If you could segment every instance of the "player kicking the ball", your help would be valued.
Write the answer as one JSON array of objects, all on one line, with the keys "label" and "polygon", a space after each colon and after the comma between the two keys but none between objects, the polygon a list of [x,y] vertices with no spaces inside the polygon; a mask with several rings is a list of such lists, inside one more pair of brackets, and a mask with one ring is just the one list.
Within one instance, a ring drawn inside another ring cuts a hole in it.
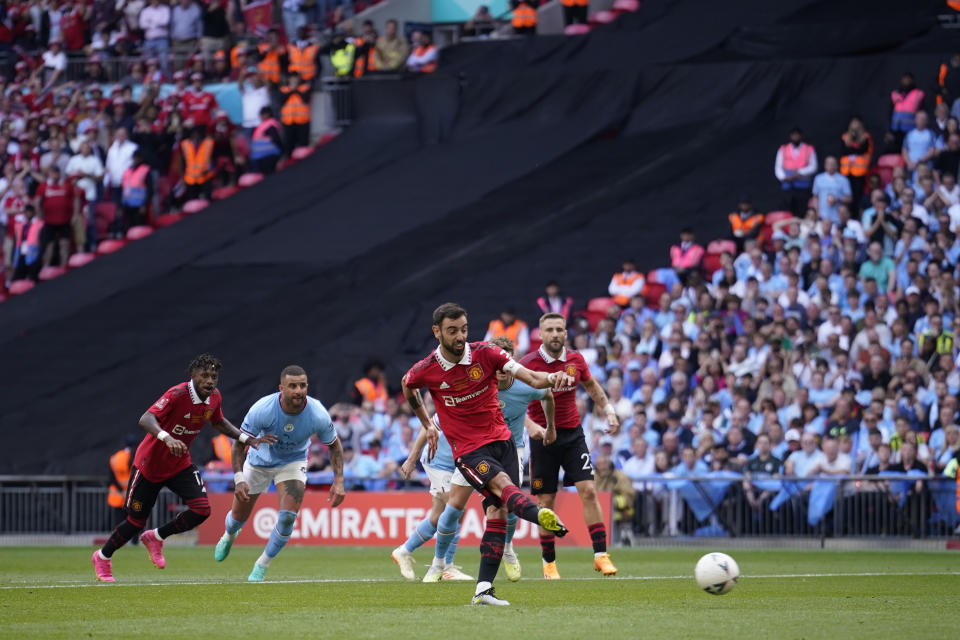
[{"label": "player kicking the ball", "polygon": [[[585,361],[579,353],[565,348],[567,333],[564,316],[556,313],[546,313],[539,320],[542,347],[522,358],[521,364],[532,370],[546,373],[563,372],[574,381],[555,389],[557,440],[552,445],[531,440],[531,481],[532,493],[538,496],[540,506],[553,508],[555,502],[560,468],[564,469],[564,482],[575,486],[582,502],[584,515],[594,550],[594,568],[606,576],[616,574],[617,570],[611,561],[606,549],[606,531],[596,490],[590,456],[576,406],[576,388],[578,383],[582,384],[596,404],[605,410],[610,427],[606,433],[615,434],[619,429],[619,422],[614,409],[601,386],[591,375]],[[559,579],[554,542],[554,533],[541,527],[541,544],[543,560],[543,574],[545,579]],[[546,418],[539,403],[533,401],[528,410],[530,417],[539,424],[545,424]]]},{"label": "player kicking the ball", "polygon": [[139,422],[140,426],[148,432],[135,453],[131,478],[127,490],[124,507],[127,518],[115,528],[108,540],[91,558],[98,581],[113,582],[111,559],[114,552],[142,530],[161,490],[166,486],[186,502],[187,509],[162,526],[145,532],[140,538],[153,563],[160,569],[165,568],[166,562],[162,554],[163,541],[171,535],[191,530],[203,522],[210,515],[210,506],[198,468],[190,461],[189,446],[207,422],[219,431],[256,449],[262,443],[272,443],[274,436],[254,437],[240,431],[223,416],[221,409],[221,396],[216,387],[222,365],[218,359],[206,353],[195,358],[187,367],[190,380],[172,387],[144,413]]},{"label": "player kicking the ball", "polygon": [[235,443],[232,452],[232,464],[235,475],[235,493],[232,508],[225,517],[225,532],[215,547],[215,561],[223,561],[229,553],[234,540],[251,513],[260,494],[268,490],[271,482],[275,483],[279,505],[278,520],[264,551],[255,563],[247,581],[262,582],[271,561],[286,544],[292,532],[305,493],[307,457],[311,436],[315,433],[329,448],[334,477],[328,500],[335,508],[345,499],[342,447],[327,410],[321,402],[307,395],[308,379],[304,368],[291,364],[281,372],[279,391],[259,399],[249,410],[242,424],[243,431],[263,438],[272,436],[275,440],[270,445],[246,454],[242,443]]},{"label": "player kicking the ball", "polygon": [[404,377],[402,383],[403,393],[425,430],[431,456],[437,451],[439,432],[424,408],[418,389],[425,387],[430,392],[454,455],[457,467],[472,486],[484,495],[487,524],[481,543],[481,560],[473,604],[506,605],[510,603],[495,597],[492,584],[502,559],[506,532],[506,516],[509,511],[559,536],[568,532],[551,509],[538,507],[533,500],[518,489],[520,478],[516,447],[499,407],[497,397],[496,371],[504,371],[535,388],[566,387],[574,382],[565,372],[535,373],[513,361],[502,348],[483,342],[467,343],[467,315],[465,309],[453,303],[445,303],[433,312],[433,333],[439,344],[433,353],[413,366]]}]

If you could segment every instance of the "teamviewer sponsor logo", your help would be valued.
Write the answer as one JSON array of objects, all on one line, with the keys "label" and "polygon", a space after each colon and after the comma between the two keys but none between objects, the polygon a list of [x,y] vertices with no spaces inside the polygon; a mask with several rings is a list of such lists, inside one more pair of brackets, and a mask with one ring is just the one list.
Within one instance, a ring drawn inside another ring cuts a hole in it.
[{"label": "teamviewer sponsor logo", "polygon": [[484,388],[464,396],[444,396],[444,402],[445,406],[455,406],[461,403],[466,402],[480,396],[489,390],[488,388]]}]

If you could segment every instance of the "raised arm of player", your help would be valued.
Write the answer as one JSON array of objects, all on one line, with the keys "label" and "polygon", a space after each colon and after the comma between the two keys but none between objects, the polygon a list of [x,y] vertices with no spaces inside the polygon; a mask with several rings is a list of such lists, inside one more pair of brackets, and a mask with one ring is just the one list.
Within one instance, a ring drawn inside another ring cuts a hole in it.
[{"label": "raised arm of player", "polygon": [[512,374],[518,379],[532,387],[541,389],[550,388],[560,388],[566,386],[570,386],[574,384],[574,378],[562,372],[554,372],[550,373],[533,371],[527,368],[513,360],[509,360],[503,367],[503,371]]},{"label": "raised arm of player", "polygon": [[234,426],[229,420],[224,417],[220,421],[210,423],[214,428],[226,435],[243,444],[248,445],[256,449],[261,444],[274,444],[277,440],[277,436],[272,434],[266,434],[260,437],[256,437]]},{"label": "raised arm of player", "polygon": [[582,380],[584,387],[593,400],[595,404],[599,405],[605,412],[608,420],[609,428],[605,429],[605,433],[613,435],[619,432],[620,427],[619,420],[614,407],[609,402],[606,394],[602,387],[595,377],[588,380]]},{"label": "raised arm of player", "polygon": [[344,472],[343,449],[338,435],[333,442],[329,444],[330,463],[334,473],[334,479],[330,489],[328,500],[332,507],[337,507],[342,503],[346,495],[344,484]]},{"label": "raised arm of player", "polygon": [[139,425],[146,431],[161,440],[168,448],[173,455],[178,456],[182,456],[188,452],[188,446],[168,433],[163,430],[156,416],[148,410],[140,418]]},{"label": "raised arm of player", "polygon": [[412,389],[407,387],[405,377],[401,383],[402,391],[405,398],[411,408],[420,421],[423,428],[426,432],[426,437],[428,444],[428,459],[432,459],[436,452],[439,439],[439,431],[432,421],[423,404],[422,398],[418,389]]},{"label": "raised arm of player", "polygon": [[399,473],[404,478],[408,480],[416,468],[416,463],[420,456],[427,441],[427,433],[425,429],[421,428],[413,444],[411,445],[409,455],[399,469]]}]

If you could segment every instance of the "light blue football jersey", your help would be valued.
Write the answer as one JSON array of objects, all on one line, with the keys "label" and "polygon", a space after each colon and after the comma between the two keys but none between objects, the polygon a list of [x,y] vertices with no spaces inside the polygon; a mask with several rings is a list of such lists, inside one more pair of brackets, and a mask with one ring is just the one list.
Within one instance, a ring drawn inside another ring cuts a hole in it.
[{"label": "light blue football jersey", "polygon": [[261,398],[249,410],[242,423],[242,429],[258,437],[268,434],[275,434],[278,439],[276,443],[269,445],[261,444],[258,449],[250,448],[247,458],[251,465],[261,467],[275,467],[306,460],[312,434],[317,434],[322,443],[331,444],[336,438],[337,434],[327,410],[320,401],[308,396],[306,405],[300,413],[293,415],[287,414],[282,410],[280,402],[280,391]]},{"label": "light blue football jersey", "polygon": [[453,472],[456,468],[454,458],[451,447],[444,434],[439,424],[438,416],[434,416],[434,423],[440,432],[437,450],[433,459],[428,462],[427,460],[428,446],[425,446],[421,454],[420,460],[422,465],[429,466],[435,469],[449,472]]},{"label": "light blue football jersey", "polygon": [[498,401],[505,420],[513,436],[517,448],[523,447],[524,420],[528,406],[532,402],[542,400],[546,395],[546,390],[534,388],[515,378],[510,388],[498,390]]}]

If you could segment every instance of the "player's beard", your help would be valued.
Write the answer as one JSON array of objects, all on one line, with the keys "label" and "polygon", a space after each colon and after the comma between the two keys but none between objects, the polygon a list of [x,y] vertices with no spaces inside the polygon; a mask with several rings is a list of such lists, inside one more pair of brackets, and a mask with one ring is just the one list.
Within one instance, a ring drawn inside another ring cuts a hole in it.
[{"label": "player's beard", "polygon": [[547,343],[547,348],[551,355],[555,357],[555,356],[559,355],[562,350],[565,341],[557,339],[559,340],[551,340]]},{"label": "player's beard", "polygon": [[454,355],[458,361],[463,356],[465,345],[465,341],[456,340],[448,342],[441,340],[441,344],[444,350],[453,355]]}]

